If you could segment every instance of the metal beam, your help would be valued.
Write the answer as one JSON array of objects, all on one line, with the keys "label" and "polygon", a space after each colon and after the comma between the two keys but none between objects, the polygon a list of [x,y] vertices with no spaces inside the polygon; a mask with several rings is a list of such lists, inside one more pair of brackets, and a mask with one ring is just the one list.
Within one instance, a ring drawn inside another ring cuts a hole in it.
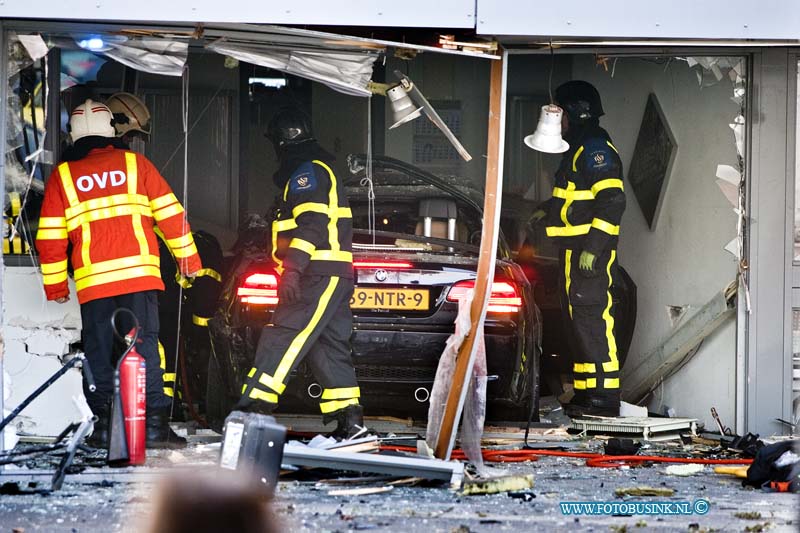
[{"label": "metal beam", "polygon": [[458,350],[452,384],[449,391],[434,452],[436,457],[449,460],[454,443],[468,388],[466,384],[471,377],[477,346],[477,332],[482,331],[490,293],[489,287],[494,275],[497,253],[502,196],[504,135],[505,131],[505,107],[508,55],[504,50],[501,60],[491,64],[486,174],[483,217],[483,231],[478,262],[474,295],[471,308],[471,326],[466,338]]},{"label": "metal beam", "polygon": [[727,289],[715,295],[715,296],[681,325],[659,346],[639,360],[639,364],[630,370],[626,366],[622,371],[623,397],[628,401],[637,403],[645,398],[657,385],[663,379],[668,376],[683,363],[685,359],[700,342],[718,329],[720,325],[735,314],[735,297],[730,296],[731,291]]},{"label": "metal beam", "polygon": [[285,445],[282,463],[291,465],[352,471],[366,473],[373,473],[449,481],[451,488],[459,488],[463,479],[464,465],[456,461],[444,461],[436,459],[431,459],[374,454],[342,452],[323,450],[299,446]]}]

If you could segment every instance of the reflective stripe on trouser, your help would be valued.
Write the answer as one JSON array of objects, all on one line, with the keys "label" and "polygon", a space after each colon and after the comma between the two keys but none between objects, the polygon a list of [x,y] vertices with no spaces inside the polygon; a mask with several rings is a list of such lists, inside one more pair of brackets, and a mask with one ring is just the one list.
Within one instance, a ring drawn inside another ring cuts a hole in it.
[{"label": "reflective stripe on trouser", "polygon": [[301,301],[291,304],[278,304],[273,319],[273,325],[264,328],[258,344],[254,366],[249,372],[242,389],[241,406],[246,406],[258,400],[274,404],[285,389],[291,372],[303,359],[307,362],[324,391],[330,391],[320,399],[323,412],[332,412],[348,405],[357,404],[360,394],[351,358],[350,337],[352,330],[352,313],[349,305],[353,290],[353,280],[344,278],[323,276],[304,276],[301,280],[302,293]]},{"label": "reflective stripe on trouser", "polygon": [[166,396],[173,397],[175,396],[176,382],[176,378],[177,374],[174,372],[167,372],[166,358],[165,349],[162,343],[159,340],[158,344],[160,367],[163,373],[163,391]]},{"label": "reflective stripe on trouser", "polygon": [[589,394],[593,391],[617,394],[620,390],[618,353],[614,331],[615,309],[610,289],[616,274],[616,250],[610,250],[596,258],[594,276],[584,276],[579,267],[580,250],[562,250],[560,256],[560,271],[559,285],[562,314],[570,344],[571,357],[575,391],[584,391]]},{"label": "reflective stripe on trouser", "polygon": [[[89,392],[84,381],[84,392],[88,403],[94,412],[105,407],[111,397],[113,386],[114,363],[122,351],[119,344],[115,342],[109,318],[115,309],[122,307],[130,309],[136,316],[141,327],[137,351],[146,360],[146,392],[148,409],[168,407],[171,399],[163,393],[163,372],[160,366],[160,359],[157,346],[158,342],[159,322],[157,291],[151,290],[92,300],[81,305],[82,329],[83,346],[94,376],[97,388],[95,392]],[[118,329],[126,333],[133,327],[131,318],[125,313],[120,313],[118,317]]]}]

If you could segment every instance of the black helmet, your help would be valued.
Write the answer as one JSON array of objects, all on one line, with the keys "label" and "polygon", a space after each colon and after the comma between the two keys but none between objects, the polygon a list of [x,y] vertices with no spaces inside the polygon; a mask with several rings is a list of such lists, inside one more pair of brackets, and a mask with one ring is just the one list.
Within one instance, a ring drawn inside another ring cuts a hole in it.
[{"label": "black helmet", "polygon": [[272,141],[276,149],[289,145],[297,144],[314,139],[313,135],[310,118],[300,109],[296,107],[287,107],[277,111],[270,121],[265,135]]},{"label": "black helmet", "polygon": [[556,89],[555,96],[556,103],[562,107],[565,111],[570,120],[577,123],[584,122],[592,118],[599,118],[604,114],[599,93],[595,87],[586,81],[574,80],[565,83],[561,85]]}]

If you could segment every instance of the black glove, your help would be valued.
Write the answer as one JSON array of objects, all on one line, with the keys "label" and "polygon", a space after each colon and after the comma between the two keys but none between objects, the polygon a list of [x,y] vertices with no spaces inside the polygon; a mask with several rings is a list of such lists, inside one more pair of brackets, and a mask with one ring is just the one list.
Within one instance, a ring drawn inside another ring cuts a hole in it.
[{"label": "black glove", "polygon": [[291,304],[297,302],[300,298],[301,294],[300,283],[300,273],[293,270],[285,271],[280,279],[278,289],[278,296],[281,303]]}]

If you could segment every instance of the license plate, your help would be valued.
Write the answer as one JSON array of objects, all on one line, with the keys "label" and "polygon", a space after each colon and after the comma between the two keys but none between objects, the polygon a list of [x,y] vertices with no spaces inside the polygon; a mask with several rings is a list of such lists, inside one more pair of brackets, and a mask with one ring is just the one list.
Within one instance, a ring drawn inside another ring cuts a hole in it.
[{"label": "license plate", "polygon": [[401,310],[428,310],[429,304],[429,294],[428,290],[413,289],[355,288],[353,296],[351,300],[351,308],[358,309]]}]

